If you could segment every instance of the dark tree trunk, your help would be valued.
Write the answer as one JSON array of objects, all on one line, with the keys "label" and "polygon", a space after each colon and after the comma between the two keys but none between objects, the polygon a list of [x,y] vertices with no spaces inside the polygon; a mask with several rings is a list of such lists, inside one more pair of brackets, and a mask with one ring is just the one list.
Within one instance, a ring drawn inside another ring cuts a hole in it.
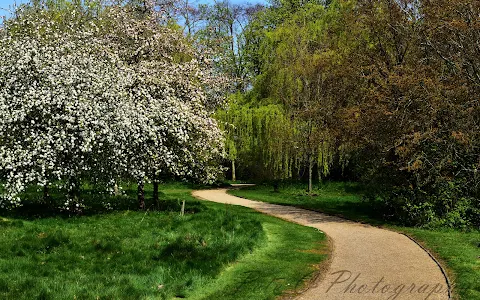
[{"label": "dark tree trunk", "polygon": [[159,207],[159,184],[158,179],[155,179],[153,182],[153,200],[156,206]]},{"label": "dark tree trunk", "polygon": [[49,188],[48,184],[45,184],[43,187],[43,200],[46,202],[48,202],[50,197],[49,192]]},{"label": "dark tree trunk", "polygon": [[79,199],[80,189],[80,182],[77,178],[73,177],[71,177],[69,181],[69,186],[68,195],[70,199],[77,203]]},{"label": "dark tree trunk", "polygon": [[313,182],[312,184],[313,178],[313,160],[310,156],[309,163],[309,178],[308,189],[308,193],[311,194],[313,189]]},{"label": "dark tree trunk", "polygon": [[278,181],[274,181],[273,184],[274,192],[277,193],[279,192],[279,183]]},{"label": "dark tree trunk", "polygon": [[81,202],[80,197],[80,186],[81,182],[77,178],[72,176],[69,180],[69,186],[68,195],[70,202],[69,206],[70,212],[80,215],[83,214],[83,209],[80,202]]},{"label": "dark tree trunk", "polygon": [[115,196],[119,196],[120,194],[119,187],[117,183],[115,181],[114,188],[114,194]]},{"label": "dark tree trunk", "polygon": [[144,182],[145,181],[141,180],[138,182],[137,195],[137,197],[140,211],[141,210],[145,210],[145,197],[144,186]]}]

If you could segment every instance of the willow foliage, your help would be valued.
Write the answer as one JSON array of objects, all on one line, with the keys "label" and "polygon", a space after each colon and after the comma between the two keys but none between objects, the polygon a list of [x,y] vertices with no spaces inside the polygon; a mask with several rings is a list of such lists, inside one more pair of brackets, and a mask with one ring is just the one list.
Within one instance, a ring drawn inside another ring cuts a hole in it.
[{"label": "willow foliage", "polygon": [[281,105],[275,104],[261,105],[257,106],[253,104],[245,103],[245,99],[239,94],[235,94],[230,96],[227,106],[223,109],[216,112],[216,117],[225,133],[227,154],[228,159],[232,161],[238,161],[240,167],[255,169],[254,172],[259,176],[267,176],[272,179],[280,179],[290,177],[292,173],[293,157],[292,139],[293,135],[292,125]]}]

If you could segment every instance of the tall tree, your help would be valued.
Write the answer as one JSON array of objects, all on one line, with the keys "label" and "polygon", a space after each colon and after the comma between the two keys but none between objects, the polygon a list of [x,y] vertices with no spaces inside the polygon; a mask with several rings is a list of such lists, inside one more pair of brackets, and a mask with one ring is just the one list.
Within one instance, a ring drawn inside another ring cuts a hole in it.
[{"label": "tall tree", "polygon": [[[307,168],[309,181],[308,190],[312,191],[314,167],[317,167],[319,180],[328,174],[335,154],[339,146],[336,133],[335,112],[343,105],[336,97],[336,69],[351,49],[338,36],[342,35],[345,29],[340,23],[342,19],[353,6],[350,2],[332,4],[327,7],[322,3],[312,2],[305,3],[289,2],[276,4],[271,10],[260,15],[261,20],[271,22],[269,26],[253,24],[252,26],[262,28],[261,38],[255,38],[257,42],[255,60],[261,60],[255,88],[262,97],[276,101],[283,106],[293,122],[294,130],[294,155],[298,168]],[[248,38],[253,39],[251,33]]]}]

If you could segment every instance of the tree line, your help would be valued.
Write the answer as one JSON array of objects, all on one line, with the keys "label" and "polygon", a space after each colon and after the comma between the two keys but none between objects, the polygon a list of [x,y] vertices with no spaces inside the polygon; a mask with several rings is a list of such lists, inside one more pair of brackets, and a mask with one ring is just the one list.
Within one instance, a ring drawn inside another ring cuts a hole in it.
[{"label": "tree line", "polygon": [[201,5],[188,1],[44,1],[36,0],[19,8],[0,30],[0,49],[2,60],[0,71],[0,149],[2,177],[6,191],[1,204],[5,206],[18,204],[17,195],[30,184],[40,184],[47,194],[49,185],[62,184],[75,204],[79,182],[86,179],[103,184],[115,191],[117,181],[127,178],[138,182],[140,207],[145,181],[159,182],[164,177],[186,178],[211,183],[222,173],[221,159],[231,178],[269,180],[276,186],[283,180],[307,181],[310,193],[315,182],[335,178],[363,182],[366,196],[385,216],[410,224],[434,224],[458,227],[479,226],[480,214],[479,174],[480,160],[479,150],[480,24],[480,3],[463,0],[273,0],[267,5],[238,5],[227,0]]},{"label": "tree line", "polygon": [[408,0],[360,0],[308,1],[280,0],[255,13],[241,34],[244,43],[239,51],[245,64],[244,71],[251,80],[240,93],[230,97],[226,108],[218,114],[220,120],[232,125],[226,128],[228,158],[235,166],[240,178],[253,175],[274,180],[307,178],[311,192],[313,180],[322,180],[333,175],[348,180],[361,181],[366,187],[366,197],[381,208],[385,218],[394,218],[408,224],[433,224],[457,227],[479,226],[480,214],[479,172],[480,162],[480,113],[478,96],[480,91],[480,21],[480,3],[461,0],[448,1]]}]

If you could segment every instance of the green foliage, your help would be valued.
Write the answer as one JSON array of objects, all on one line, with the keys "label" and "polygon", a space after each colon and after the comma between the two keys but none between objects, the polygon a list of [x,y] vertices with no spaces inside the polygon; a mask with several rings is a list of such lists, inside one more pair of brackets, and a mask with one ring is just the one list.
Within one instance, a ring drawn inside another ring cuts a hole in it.
[{"label": "green foliage", "polygon": [[399,221],[403,224],[411,226],[420,226],[436,228],[441,227],[464,229],[471,228],[479,228],[479,218],[478,200],[472,197],[465,197],[465,193],[464,189],[466,186],[464,182],[439,182],[433,186],[437,190],[431,190],[427,193],[420,189],[415,190],[411,187],[407,188],[397,187],[390,187],[386,189],[380,194],[378,188],[374,189],[374,193],[366,198],[371,200],[375,198],[376,204],[380,200],[382,203],[383,210],[389,212],[384,214],[388,219]]},{"label": "green foliage", "polygon": [[[291,167],[293,162],[291,152],[292,150],[289,144],[292,133],[292,127],[290,121],[286,116],[282,106],[277,104],[255,105],[254,101],[247,102],[241,94],[233,94],[230,97],[226,107],[224,109],[217,111],[216,116],[225,132],[226,142],[226,147],[229,159],[238,161],[241,168],[252,170],[256,168],[260,173],[250,173],[252,177],[261,177],[275,179],[281,179],[291,176]],[[258,168],[259,163],[264,169]]]},{"label": "green foliage", "polygon": [[[237,119],[233,117],[219,116],[223,120],[235,127],[247,128],[244,136],[237,134],[234,142],[230,137],[226,147],[230,149],[230,159],[243,158],[241,153],[250,153],[247,158],[240,161],[244,163],[254,160],[262,163],[264,177],[272,179],[292,178],[300,173],[302,169],[309,168],[311,175],[314,166],[318,172],[319,181],[328,175],[336,156],[343,159],[345,155],[337,155],[343,151],[335,132],[334,113],[338,105],[330,92],[335,82],[330,73],[349,53],[345,46],[341,54],[326,48],[329,44],[342,43],[342,39],[332,39],[328,32],[346,30],[339,21],[344,14],[351,9],[351,3],[333,3],[326,9],[325,4],[313,1],[304,3],[280,2],[267,9],[257,13],[245,31],[245,52],[253,68],[249,70],[255,78],[252,90],[241,100],[239,95],[233,96],[231,102],[236,102],[225,109],[227,114],[236,115]],[[247,166],[246,174],[258,173],[258,166]],[[248,124],[256,122],[257,126],[250,129]],[[231,137],[233,131],[229,128],[227,136]],[[256,119],[260,115],[263,121]],[[245,120],[245,124],[237,120]]]},{"label": "green foliage", "polygon": [[[21,23],[16,23],[10,18],[6,22],[10,32],[14,35],[20,33],[28,33],[43,32],[46,38],[47,38],[53,28],[57,33],[60,32],[71,34],[83,27],[91,26],[90,22],[99,22],[98,18],[104,8],[101,1],[95,0],[80,1],[60,0],[49,1],[39,0],[33,0],[26,4],[22,4],[15,13],[15,17],[21,21]],[[48,27],[43,23],[33,23],[27,18],[21,18],[29,14],[36,14],[51,21]],[[37,28],[41,25],[41,29]]]},{"label": "green foliage", "polygon": [[385,217],[407,224],[456,227],[478,227],[480,205],[479,118],[480,108],[476,100],[480,85],[478,51],[474,46],[479,37],[476,18],[480,10],[480,5],[465,0],[424,2],[412,1],[358,1],[339,0],[326,3],[315,1],[274,1],[272,6],[256,15],[245,32],[249,56],[254,67],[250,71],[256,75],[251,93],[255,96],[257,105],[276,104],[282,107],[292,129],[291,138],[284,144],[291,147],[292,175],[305,168],[318,170],[318,179],[328,177],[332,169],[345,171],[367,184],[372,204],[381,209]]}]

